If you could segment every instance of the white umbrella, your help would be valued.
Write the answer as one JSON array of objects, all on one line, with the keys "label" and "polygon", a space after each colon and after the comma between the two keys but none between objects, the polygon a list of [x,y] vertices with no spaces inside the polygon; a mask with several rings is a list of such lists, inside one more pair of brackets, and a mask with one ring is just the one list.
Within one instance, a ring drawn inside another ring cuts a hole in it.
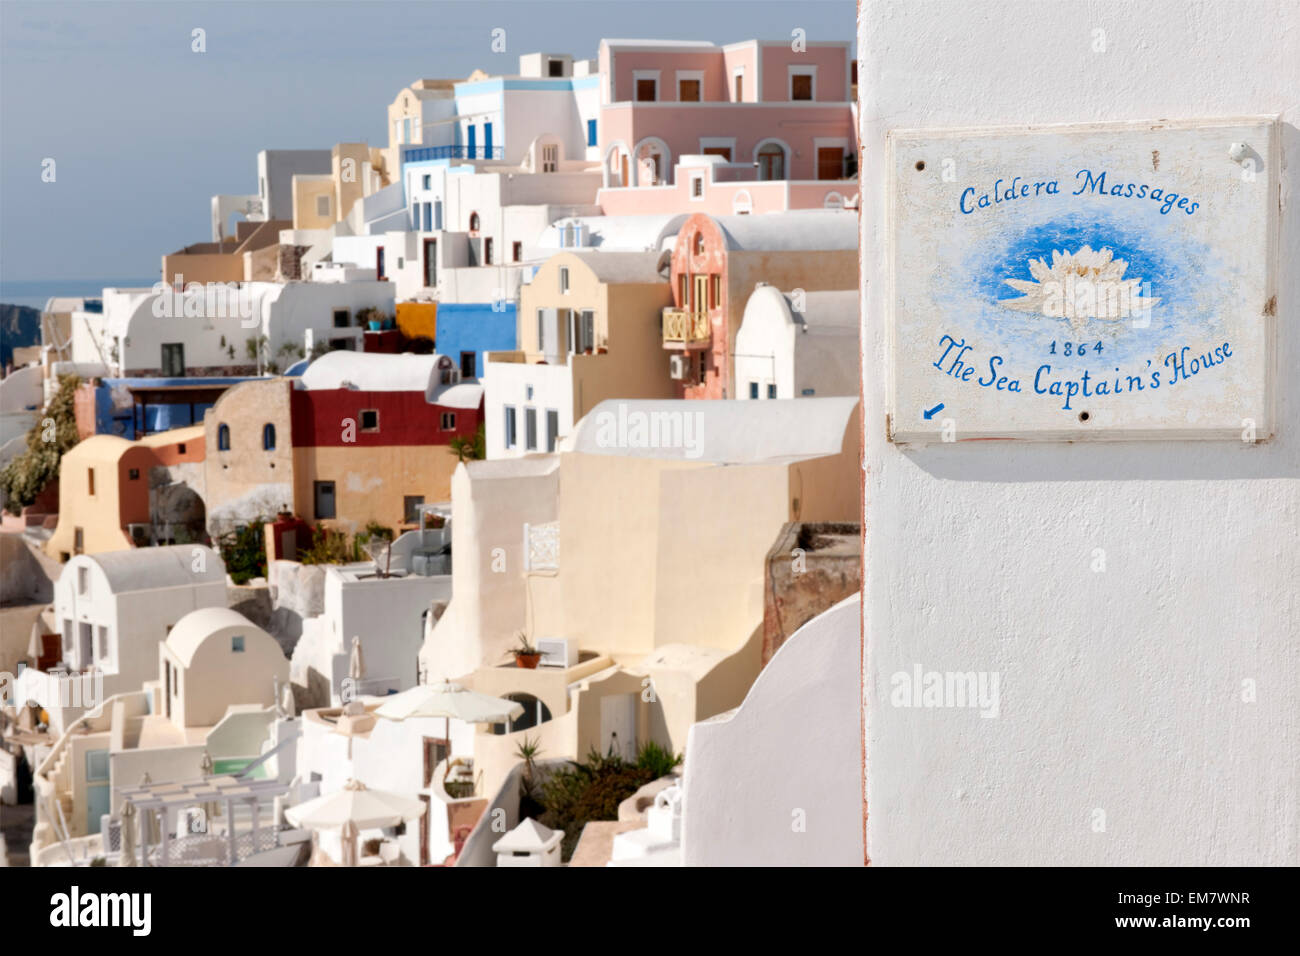
[{"label": "white umbrella", "polygon": [[420,817],[425,811],[425,804],[418,799],[386,791],[370,789],[358,781],[352,779],[343,789],[305,802],[285,811],[285,816],[293,826],[314,829],[341,827],[350,822],[356,825],[358,829],[370,829],[394,826]]},{"label": "white umbrella", "polygon": [[357,635],[352,638],[351,655],[349,662],[349,676],[355,681],[361,680],[364,676],[365,669],[364,664],[364,658],[360,639]]},{"label": "white umbrella", "polygon": [[379,716],[398,721],[416,717],[438,717],[453,718],[469,723],[501,723],[521,716],[524,711],[523,705],[514,701],[493,697],[470,690],[456,683],[442,682],[434,684],[420,685],[387,698],[375,713]]},{"label": "white umbrella", "polygon": [[126,801],[119,812],[120,826],[120,843],[119,866],[126,867],[132,867],[136,865],[135,854],[135,827],[136,810],[132,802]]}]

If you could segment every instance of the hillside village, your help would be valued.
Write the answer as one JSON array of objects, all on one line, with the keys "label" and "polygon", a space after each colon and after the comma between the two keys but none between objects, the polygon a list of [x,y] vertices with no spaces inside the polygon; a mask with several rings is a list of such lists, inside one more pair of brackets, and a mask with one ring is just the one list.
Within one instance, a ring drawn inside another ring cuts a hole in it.
[{"label": "hillside village", "polygon": [[[862,861],[857,615],[861,574],[857,77],[849,42],[773,42],[605,40],[586,55],[527,53],[514,74],[414,80],[385,104],[387,143],[343,142],[249,156],[248,193],[210,197],[210,234],[161,255],[159,282],[46,303],[38,344],[16,348],[0,387],[4,641],[0,642],[0,819],[11,866],[611,866]],[[819,754],[837,778],[797,777],[770,730],[796,692],[853,732]],[[808,838],[733,769],[740,754],[814,819]]]}]

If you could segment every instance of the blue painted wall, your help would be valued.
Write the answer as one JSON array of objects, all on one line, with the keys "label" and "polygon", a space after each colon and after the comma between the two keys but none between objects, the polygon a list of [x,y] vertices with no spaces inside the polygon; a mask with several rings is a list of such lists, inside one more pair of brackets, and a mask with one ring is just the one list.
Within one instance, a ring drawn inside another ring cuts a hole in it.
[{"label": "blue painted wall", "polygon": [[436,315],[436,352],[451,357],[458,367],[462,350],[477,352],[476,375],[481,378],[484,373],[484,351],[511,351],[517,349],[517,306],[513,303],[504,303],[504,311],[495,311],[491,303],[460,304],[456,303],[439,303]]},{"label": "blue painted wall", "polygon": [[[95,390],[95,409],[96,433],[115,435],[131,440],[136,438],[130,405],[114,411],[111,392],[114,387],[131,388],[160,387],[172,385],[209,385],[236,384],[250,379],[246,377],[224,378],[104,378]],[[149,434],[201,423],[206,409],[211,407],[210,403],[193,405],[193,416],[189,404],[144,406],[145,426]]]}]

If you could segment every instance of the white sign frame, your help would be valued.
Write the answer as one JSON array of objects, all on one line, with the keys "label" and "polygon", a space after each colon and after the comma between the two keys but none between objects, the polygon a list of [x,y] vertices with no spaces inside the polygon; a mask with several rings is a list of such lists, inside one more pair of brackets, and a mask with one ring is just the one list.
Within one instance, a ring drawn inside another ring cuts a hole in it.
[{"label": "white sign frame", "polygon": [[[1217,119],[1003,127],[891,130],[886,137],[889,180],[888,435],[893,442],[1161,440],[1176,439],[1263,441],[1274,436],[1281,140],[1278,116]],[[1087,344],[1086,360],[1076,357],[1079,344]]]}]

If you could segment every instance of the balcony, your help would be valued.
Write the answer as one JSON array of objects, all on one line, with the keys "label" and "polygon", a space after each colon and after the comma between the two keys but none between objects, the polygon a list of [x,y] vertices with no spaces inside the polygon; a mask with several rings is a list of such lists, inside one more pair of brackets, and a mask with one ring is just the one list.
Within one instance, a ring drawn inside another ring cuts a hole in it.
[{"label": "balcony", "polygon": [[503,160],[503,147],[472,146],[462,145],[446,145],[429,147],[405,147],[402,151],[402,159],[404,163],[441,159]]},{"label": "balcony", "polygon": [[670,309],[663,310],[663,347],[670,349],[701,349],[709,346],[711,339],[711,325],[707,313]]}]

